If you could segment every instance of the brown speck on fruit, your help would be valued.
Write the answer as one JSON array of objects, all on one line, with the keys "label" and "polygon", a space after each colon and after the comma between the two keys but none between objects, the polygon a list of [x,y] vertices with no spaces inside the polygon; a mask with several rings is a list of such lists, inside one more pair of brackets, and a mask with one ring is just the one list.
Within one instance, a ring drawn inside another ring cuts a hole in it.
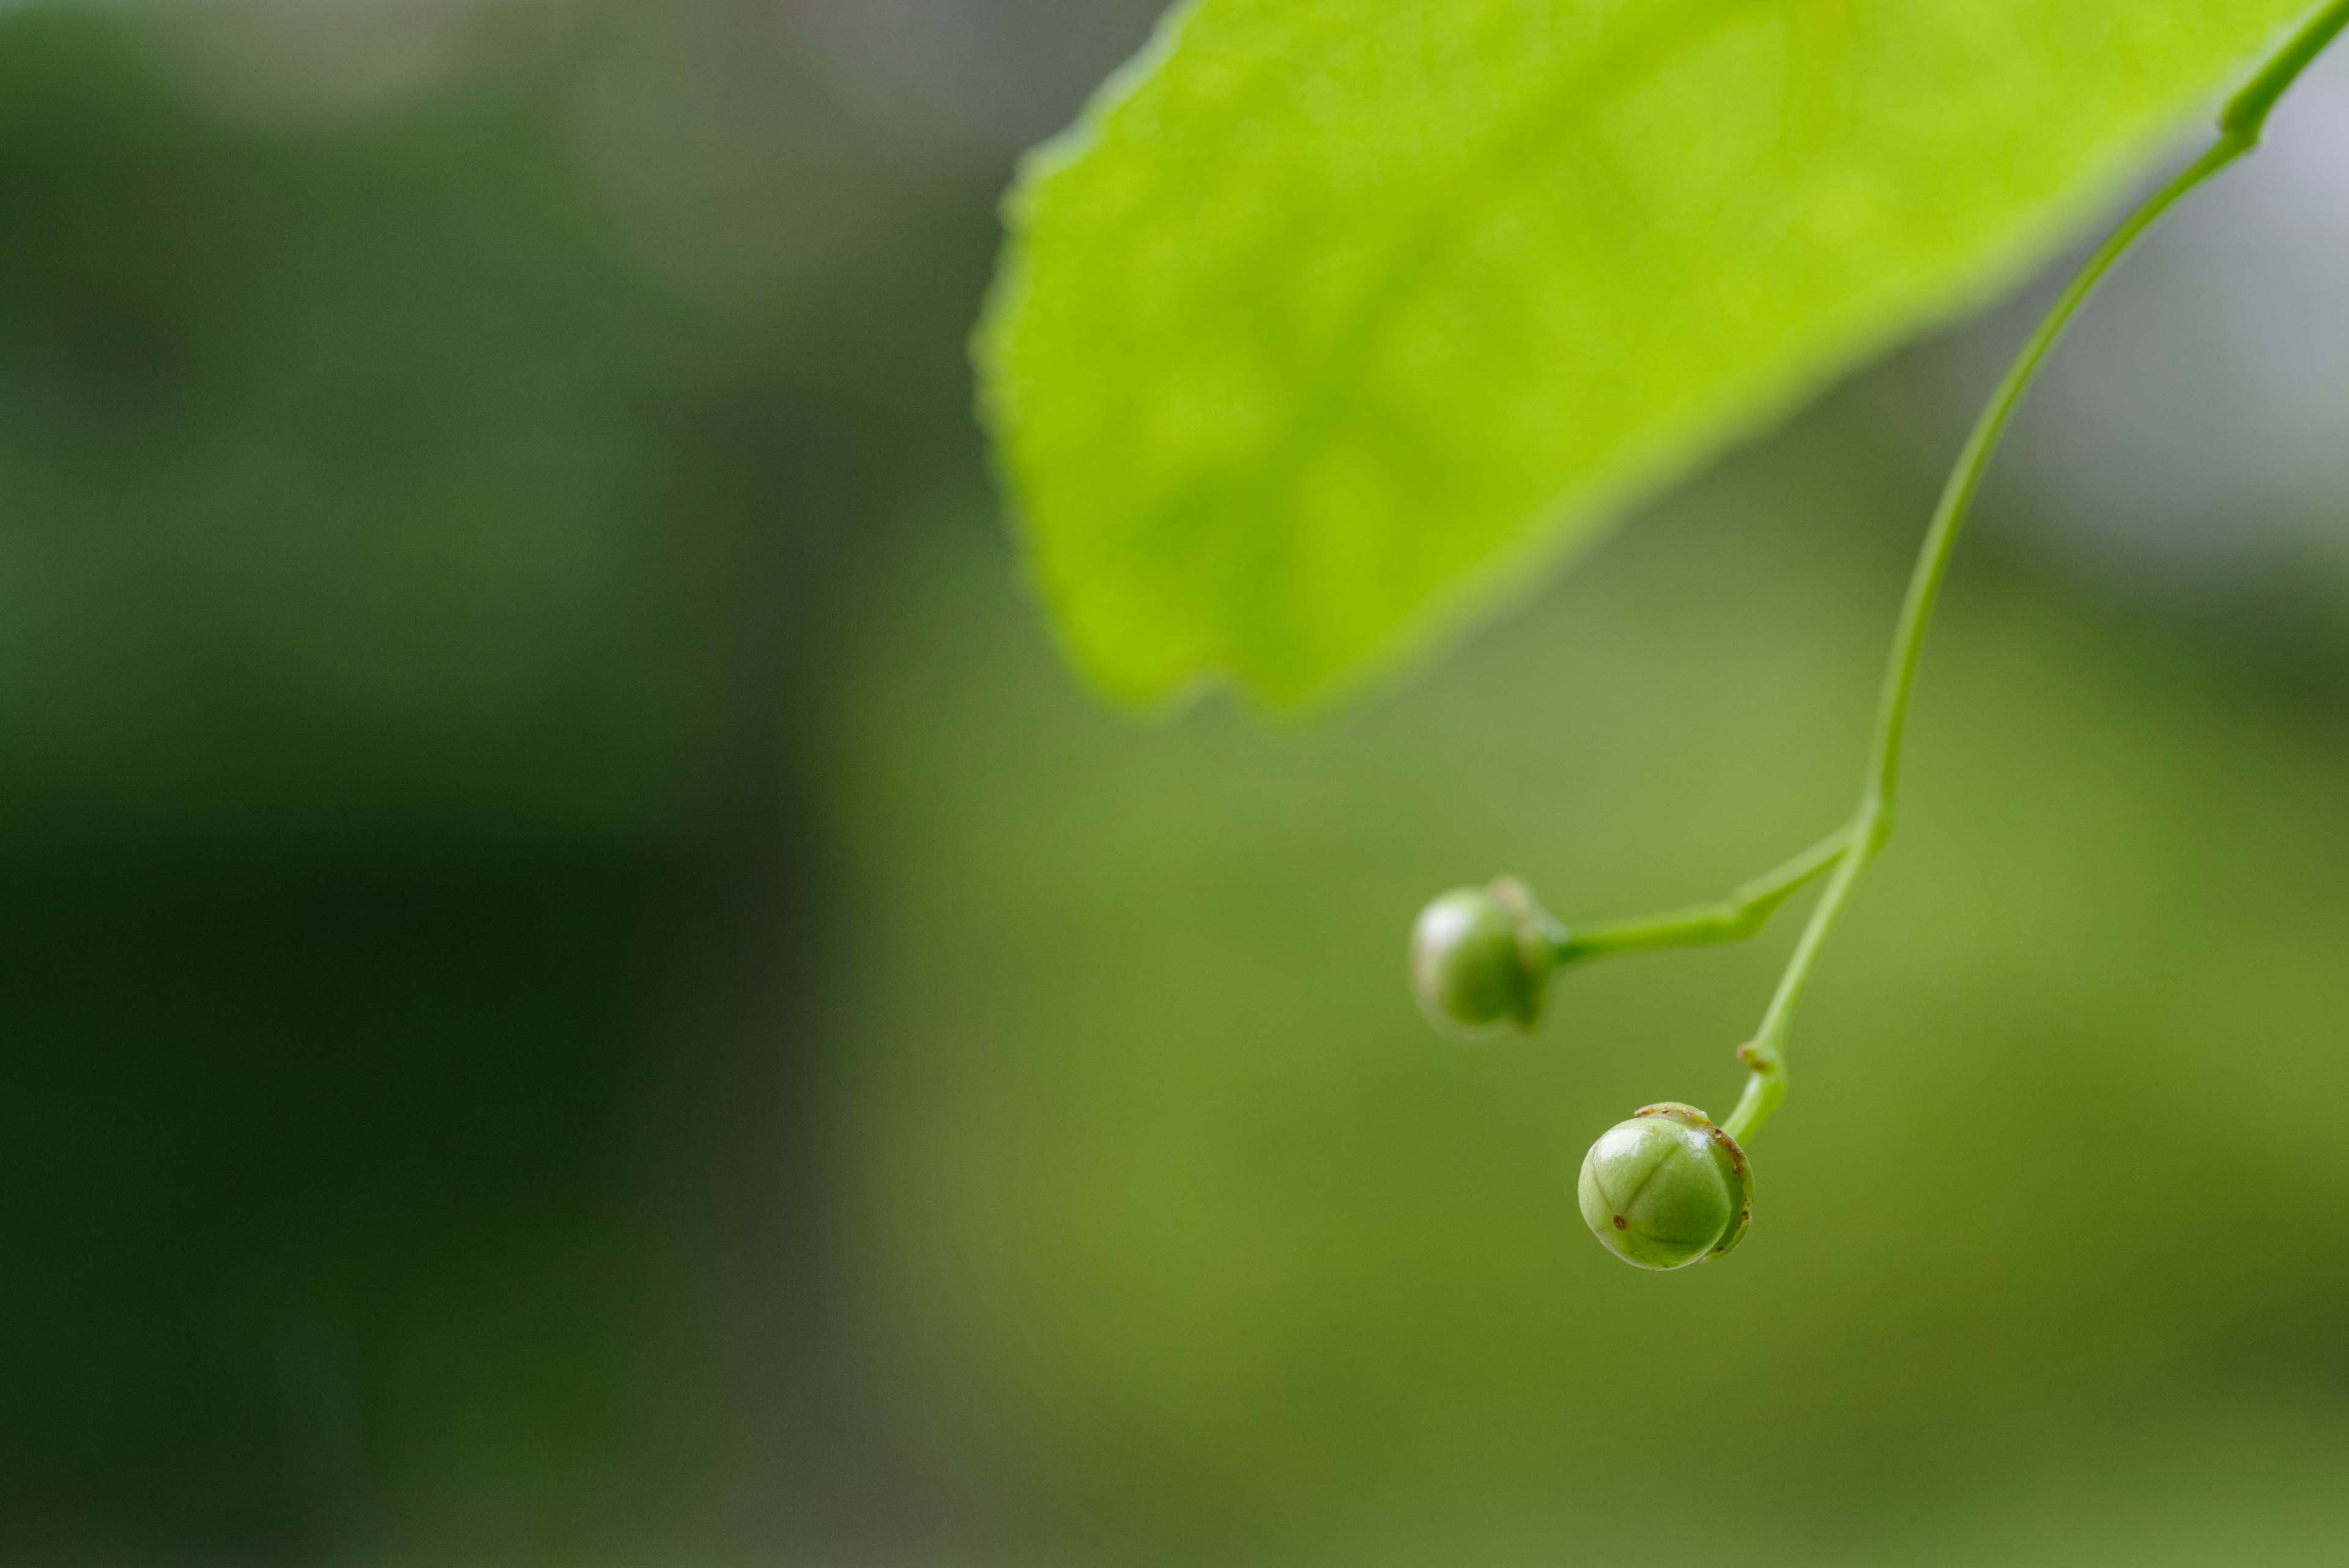
[{"label": "brown speck on fruit", "polygon": [[1619,1214],[1613,1216],[1613,1226],[1619,1231],[1628,1229],[1627,1222],[1624,1217]]}]

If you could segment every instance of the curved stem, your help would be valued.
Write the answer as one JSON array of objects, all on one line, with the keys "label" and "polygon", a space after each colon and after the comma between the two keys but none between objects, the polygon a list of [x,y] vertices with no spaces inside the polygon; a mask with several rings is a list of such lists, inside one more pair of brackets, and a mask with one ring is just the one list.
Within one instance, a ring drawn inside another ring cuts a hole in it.
[{"label": "curved stem", "polygon": [[1859,807],[1848,829],[1849,843],[1799,940],[1754,1040],[1738,1052],[1751,1072],[1744,1091],[1723,1129],[1742,1143],[1756,1133],[1786,1093],[1785,1046],[1791,1022],[1827,938],[1847,909],[1859,880],[1893,832],[1902,742],[1924,642],[1955,547],[2004,429],[2044,360],[2082,304],[2130,246],[2180,198],[2254,148],[2268,115],[2287,88],[2349,22],[2349,0],[2334,0],[2309,21],[2225,107],[2218,141],[2147,198],[2092,253],[2035,327],[1978,418],[1944,488],[1910,577],[1883,684],[1875,734]]},{"label": "curved stem", "polygon": [[1746,939],[1760,931],[1775,910],[1796,891],[1830,869],[1841,859],[1852,838],[1848,825],[1832,834],[1780,867],[1737,888],[1726,899],[1651,916],[1605,922],[1573,929],[1553,946],[1559,963],[1593,957],[1671,947],[1706,945]]}]

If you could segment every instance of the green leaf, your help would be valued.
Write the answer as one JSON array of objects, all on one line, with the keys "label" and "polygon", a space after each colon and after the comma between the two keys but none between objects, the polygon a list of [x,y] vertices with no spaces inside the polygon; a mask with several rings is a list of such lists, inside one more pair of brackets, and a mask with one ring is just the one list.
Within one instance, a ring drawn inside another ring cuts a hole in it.
[{"label": "green leaf", "polygon": [[1610,514],[1905,333],[1980,300],[2059,242],[2307,4],[2300,0],[1203,0],[1178,13],[1071,132],[1030,157],[1009,207],[1013,237],[978,347],[986,406],[1039,580],[1072,659],[1112,698],[1144,704],[1228,675],[1278,706],[1310,701],[1392,660],[1583,540]]}]

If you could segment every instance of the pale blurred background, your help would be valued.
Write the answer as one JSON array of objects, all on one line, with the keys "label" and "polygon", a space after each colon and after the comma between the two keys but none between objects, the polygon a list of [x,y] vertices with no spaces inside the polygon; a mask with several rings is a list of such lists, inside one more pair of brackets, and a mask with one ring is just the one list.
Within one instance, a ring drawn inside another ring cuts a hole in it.
[{"label": "pale blurred background", "polygon": [[1682,1278],[1624,1270],[1582,1233],[1570,1184],[1592,1136],[1657,1097],[1722,1106],[1788,936],[1574,975],[1537,1040],[1464,1050],[1431,1037],[1403,989],[1402,937],[1427,894],[1512,868],[1568,918],[1627,914],[1716,894],[1823,832],[1847,805],[1898,587],[1941,469],[2030,302],[1901,355],[1718,463],[1457,656],[1309,730],[1268,728],[1225,701],[1147,727],[1097,708],[1056,665],[991,498],[964,363],[1009,164],[1146,35],[1142,0],[194,0],[0,9],[0,1563],[12,1568],[1305,1565],[2337,1563],[2349,1521],[2349,70],[2328,65],[2276,117],[2272,147],[2164,228],[2098,302],[2030,407],[1959,570],[1920,693],[1905,829],[1815,989],[1788,1108],[1758,1148],[1758,1224],[1736,1259]]}]

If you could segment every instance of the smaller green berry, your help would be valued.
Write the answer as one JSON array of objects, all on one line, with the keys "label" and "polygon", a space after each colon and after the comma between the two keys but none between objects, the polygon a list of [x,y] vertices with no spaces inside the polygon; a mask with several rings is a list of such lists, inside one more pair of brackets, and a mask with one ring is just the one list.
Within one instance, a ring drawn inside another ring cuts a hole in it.
[{"label": "smaller green berry", "polygon": [[1583,1160],[1578,1183],[1579,1208],[1587,1224],[1609,1249],[1636,1266],[1656,1270],[1675,1269],[1725,1254],[1744,1239],[1752,1219],[1753,1186],[1749,1162],[1735,1140],[1693,1106],[1669,1102],[1646,1106],[1600,1137]]},{"label": "smaller green berry", "polygon": [[1427,1017],[1442,1031],[1469,1039],[1532,1027],[1537,1021],[1564,929],[1540,909],[1522,882],[1502,877],[1486,888],[1462,888],[1440,895],[1424,908],[1414,925],[1411,946],[1411,971],[1415,992]]}]

